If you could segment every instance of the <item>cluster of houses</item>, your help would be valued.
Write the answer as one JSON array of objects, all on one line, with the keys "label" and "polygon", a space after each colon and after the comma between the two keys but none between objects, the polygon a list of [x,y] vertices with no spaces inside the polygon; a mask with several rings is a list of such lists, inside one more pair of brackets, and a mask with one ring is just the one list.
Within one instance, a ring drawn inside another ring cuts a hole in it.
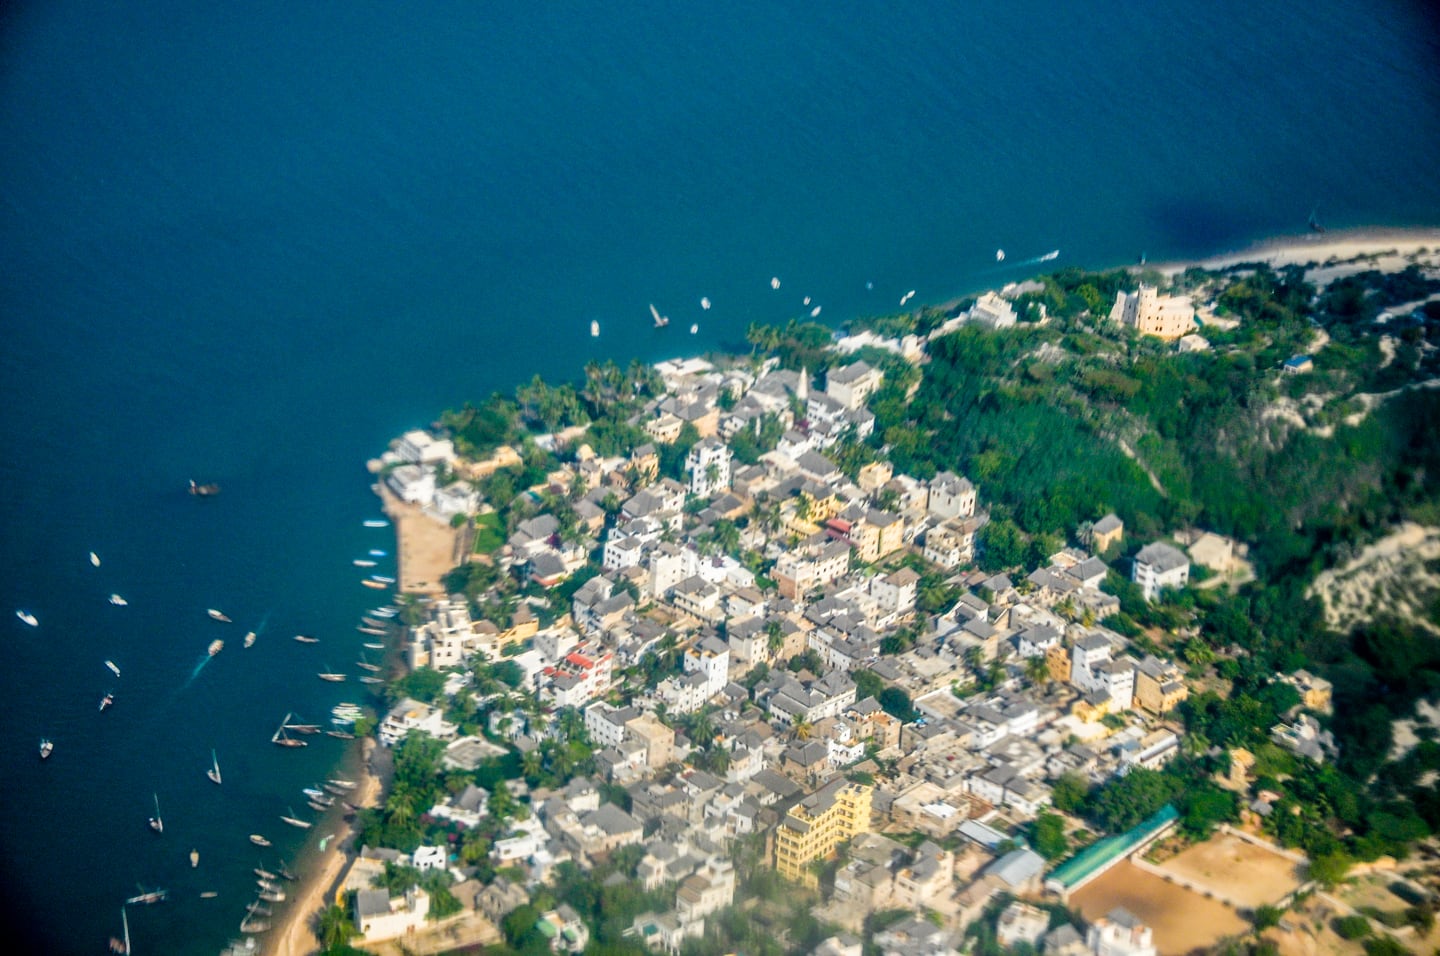
[{"label": "cluster of houses", "polygon": [[[624,846],[644,847],[639,873],[647,888],[675,886],[674,906],[636,919],[635,938],[672,954],[735,896],[735,841],[762,834],[769,863],[790,880],[815,886],[817,865],[848,844],[829,918],[858,932],[867,914],[898,907],[943,913],[947,927],[911,918],[875,937],[882,953],[909,955],[955,953],[961,928],[1001,894],[1039,894],[1046,862],[1011,834],[1048,807],[1053,782],[1070,773],[1096,784],[1139,767],[1159,768],[1179,751],[1181,729],[1170,717],[1188,690],[1176,663],[1133,651],[1125,638],[1100,624],[1119,602],[1101,588],[1124,524],[1111,514],[1089,527],[1084,548],[1064,548],[1022,578],[971,571],[978,533],[987,522],[973,482],[946,471],[922,481],[875,461],[851,479],[824,453],[844,437],[864,437],[875,423],[864,402],[883,385],[884,374],[862,360],[832,368],[818,392],[804,370],[725,368],[691,359],[659,366],[667,391],[639,419],[652,442],[606,459],[583,447],[547,484],[570,495],[573,526],[546,512],[519,522],[494,560],[548,592],[587,567],[593,573],[542,625],[526,603],[503,625],[473,617],[464,598],[434,600],[424,623],[409,630],[405,649],[409,666],[454,667],[476,657],[513,662],[541,709],[490,708],[487,738],[460,738],[438,708],[403,700],[380,723],[379,740],[389,746],[416,730],[447,740],[446,766],[474,767],[503,741],[525,751],[566,733],[554,713],[575,707],[594,751],[594,779],[575,779],[558,792],[528,794],[532,813],[493,845],[493,861],[524,875],[486,888],[482,910],[498,922],[563,860],[589,866]],[[1154,953],[1148,930],[1123,911],[1091,926],[1088,939],[1068,926],[1047,935],[1043,914],[1022,902],[1001,917],[1002,936],[1060,953]],[[1189,582],[1190,558],[1177,547],[1158,541],[1139,550],[1131,577],[1149,600]],[[904,558],[918,555],[964,589],[954,605],[935,615],[917,611],[919,575]],[[422,899],[381,901],[367,889],[358,921],[368,940],[424,907]],[[542,917],[556,952],[583,950],[589,930],[564,906]],[[778,444],[747,466],[735,460],[729,441],[769,420],[783,427]],[[675,441],[687,424],[700,436],[685,460],[685,482],[660,477],[657,445]],[[429,811],[452,820],[479,820],[488,795],[474,786]],[[391,481],[446,449],[421,435],[400,442]],[[634,679],[646,655],[673,650],[678,666],[651,683]],[[1116,304],[1125,315],[1171,314],[1142,289],[1136,305]],[[675,718],[704,712],[706,740],[692,741]],[[978,320],[1003,326],[1008,302],[983,300]],[[625,790],[624,806],[600,799],[601,784]],[[820,948],[848,953],[859,941],[837,936]],[[446,687],[453,694],[468,678],[457,672]],[[919,834],[919,842],[901,843],[886,834]]]}]

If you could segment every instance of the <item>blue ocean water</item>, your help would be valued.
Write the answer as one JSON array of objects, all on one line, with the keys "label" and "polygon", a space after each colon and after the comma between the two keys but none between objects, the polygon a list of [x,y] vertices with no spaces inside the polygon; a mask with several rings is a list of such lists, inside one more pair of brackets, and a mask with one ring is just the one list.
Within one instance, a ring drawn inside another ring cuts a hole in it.
[{"label": "blue ocean water", "polygon": [[[322,721],[329,706],[362,690],[317,682],[320,666],[349,667],[359,648],[356,615],[375,601],[348,562],[386,537],[359,524],[377,511],[362,464],[398,432],[537,373],[570,379],[593,357],[658,359],[741,342],[747,323],[800,317],[807,294],[830,321],[892,309],[910,288],[924,304],[1026,276],[1027,260],[1058,247],[1061,265],[1103,266],[1210,254],[1303,228],[1312,208],[1330,226],[1440,224],[1440,48],[1423,3],[1224,0],[1198,5],[1012,3],[661,4],[281,3],[21,1],[0,9],[0,356],[0,606],[7,647],[0,732],[0,882],[38,952],[91,953],[119,928],[119,902],[139,885],[170,887],[172,903],[131,913],[138,951],[207,954],[236,934],[255,865],[303,856],[327,830],[289,831],[277,818],[348,752],[328,737],[292,754],[267,743],[285,710]],[[212,502],[184,494],[190,477],[224,485]],[[145,830],[153,793],[161,798],[166,834]],[[214,747],[226,776],[219,789],[202,776]],[[43,734],[56,739],[55,757],[41,766],[34,748]],[[649,302],[674,319],[664,332],[650,328]],[[263,856],[245,838],[266,832],[277,849]],[[239,637],[265,622],[255,649],[240,651]],[[23,606],[41,618],[33,631],[9,613]],[[226,609],[236,625],[210,623],[205,607]],[[228,648],[195,672],[216,635]],[[289,640],[301,630],[323,637],[315,648]],[[116,707],[97,714],[99,695],[114,688]]]}]

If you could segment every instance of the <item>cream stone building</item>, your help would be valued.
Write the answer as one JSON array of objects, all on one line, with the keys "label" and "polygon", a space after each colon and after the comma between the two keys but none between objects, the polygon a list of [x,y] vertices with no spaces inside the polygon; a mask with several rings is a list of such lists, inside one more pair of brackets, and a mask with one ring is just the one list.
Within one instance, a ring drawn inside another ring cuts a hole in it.
[{"label": "cream stone building", "polygon": [[1119,292],[1110,314],[1111,321],[1133,327],[1142,335],[1151,335],[1173,341],[1195,330],[1193,303],[1188,296],[1160,296],[1156,288],[1142,284],[1136,293]]}]

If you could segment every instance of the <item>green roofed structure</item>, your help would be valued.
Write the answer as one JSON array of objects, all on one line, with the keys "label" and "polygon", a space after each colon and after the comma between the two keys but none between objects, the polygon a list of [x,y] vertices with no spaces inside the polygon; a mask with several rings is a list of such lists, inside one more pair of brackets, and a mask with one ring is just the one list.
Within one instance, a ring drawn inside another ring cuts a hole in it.
[{"label": "green roofed structure", "polygon": [[1123,833],[1101,839],[1088,847],[1055,869],[1046,880],[1046,888],[1058,893],[1063,898],[1158,837],[1175,825],[1180,813],[1171,805],[1167,804],[1158,811],[1136,826]]}]

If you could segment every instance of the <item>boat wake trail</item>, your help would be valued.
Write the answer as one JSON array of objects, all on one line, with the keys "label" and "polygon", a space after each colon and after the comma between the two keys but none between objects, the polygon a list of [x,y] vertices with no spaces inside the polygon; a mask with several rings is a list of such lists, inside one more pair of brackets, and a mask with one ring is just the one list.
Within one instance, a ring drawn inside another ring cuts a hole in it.
[{"label": "boat wake trail", "polygon": [[208,662],[213,658],[207,654],[202,656],[181,689],[187,688],[201,672]]}]

